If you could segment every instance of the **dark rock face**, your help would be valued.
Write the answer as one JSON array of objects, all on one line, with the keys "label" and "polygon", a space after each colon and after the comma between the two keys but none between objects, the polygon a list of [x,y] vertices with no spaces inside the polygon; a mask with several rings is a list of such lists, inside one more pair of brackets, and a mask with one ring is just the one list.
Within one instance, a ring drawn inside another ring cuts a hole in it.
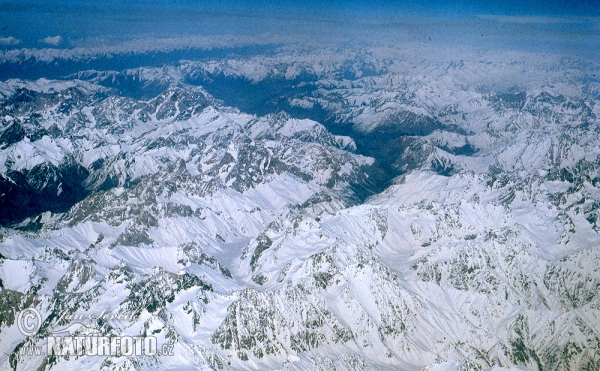
[{"label": "dark rock face", "polygon": [[66,212],[71,206],[85,198],[89,194],[84,184],[90,172],[72,159],[64,162],[57,167],[51,164],[45,163],[36,166],[29,170],[17,171],[10,171],[4,175],[0,175],[0,224],[7,225],[39,214],[46,211],[50,211],[54,213]]},{"label": "dark rock face", "polygon": [[0,148],[5,148],[22,140],[25,136],[25,131],[22,127],[18,122],[12,122],[6,126],[0,135]]}]

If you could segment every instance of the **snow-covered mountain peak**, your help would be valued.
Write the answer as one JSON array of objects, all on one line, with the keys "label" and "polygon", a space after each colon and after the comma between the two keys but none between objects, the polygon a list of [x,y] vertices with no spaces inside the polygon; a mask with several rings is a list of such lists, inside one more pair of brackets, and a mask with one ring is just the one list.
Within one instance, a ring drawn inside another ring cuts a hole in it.
[{"label": "snow-covered mountain peak", "polygon": [[[84,71],[64,80],[11,80],[1,83],[0,118],[0,286],[1,367],[63,369],[258,369],[421,370],[598,369],[598,289],[600,285],[598,243],[600,193],[599,99],[587,65],[576,59],[520,53],[501,56],[475,52],[454,57],[450,49],[415,53],[399,48],[362,46],[352,50],[280,50],[268,56],[230,56],[182,62],[176,65],[118,71]],[[19,350],[48,345],[48,335],[66,329],[73,314],[89,318],[88,330],[107,336],[152,336],[173,347],[171,355],[86,357],[27,355]],[[18,331],[18,314],[31,306],[44,318],[38,331],[28,336]],[[131,314],[125,319],[98,320],[101,312]]]}]

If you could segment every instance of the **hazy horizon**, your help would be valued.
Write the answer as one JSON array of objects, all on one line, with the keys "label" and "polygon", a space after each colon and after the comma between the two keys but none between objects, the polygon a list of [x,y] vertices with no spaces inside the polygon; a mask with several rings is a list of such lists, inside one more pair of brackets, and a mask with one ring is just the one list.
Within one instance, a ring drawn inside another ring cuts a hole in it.
[{"label": "hazy horizon", "polygon": [[320,44],[342,45],[349,42],[390,43],[400,46],[415,43],[436,46],[450,46],[472,50],[492,48],[553,53],[594,58],[597,54],[595,46],[600,46],[600,7],[596,1],[580,2],[569,1],[531,2],[523,5],[513,0],[502,4],[474,1],[462,1],[446,3],[440,1],[412,2],[373,2],[361,1],[321,3],[316,2],[248,1],[238,3],[231,1],[211,1],[200,3],[185,1],[165,3],[156,1],[136,1],[125,4],[114,1],[96,3],[91,1],[47,2],[29,0],[24,2],[6,1],[1,3],[0,59],[4,61],[68,59],[72,56],[86,56],[142,52],[224,48],[253,45]]}]

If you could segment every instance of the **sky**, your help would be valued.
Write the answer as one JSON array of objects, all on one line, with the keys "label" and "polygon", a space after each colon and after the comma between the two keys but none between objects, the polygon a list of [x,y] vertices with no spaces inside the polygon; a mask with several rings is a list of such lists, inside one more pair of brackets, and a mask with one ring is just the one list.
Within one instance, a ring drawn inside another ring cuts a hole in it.
[{"label": "sky", "polygon": [[239,38],[241,44],[267,42],[278,43],[290,41],[302,42],[327,40],[390,40],[396,42],[426,42],[461,45],[465,47],[495,46],[509,48],[527,48],[567,53],[588,53],[600,43],[600,0],[579,1],[571,0],[530,1],[526,2],[513,0],[491,2],[470,0],[452,1],[431,0],[413,1],[349,0],[345,1],[219,0],[196,1],[188,0],[168,1],[160,0],[0,0],[0,53],[37,49],[53,49],[68,50],[87,48],[89,54],[107,48],[114,53],[142,51],[164,48],[170,43],[173,49],[197,48],[212,37],[231,36],[230,44],[235,44],[235,38]]}]

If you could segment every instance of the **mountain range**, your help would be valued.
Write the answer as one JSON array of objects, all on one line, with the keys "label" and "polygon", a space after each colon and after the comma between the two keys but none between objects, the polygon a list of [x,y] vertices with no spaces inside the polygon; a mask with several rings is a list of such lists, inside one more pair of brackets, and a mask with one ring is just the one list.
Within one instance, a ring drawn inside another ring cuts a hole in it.
[{"label": "mountain range", "polygon": [[[319,370],[600,370],[600,220],[600,81],[594,74],[598,62],[554,55],[472,53],[458,60],[448,49],[418,53],[385,45],[343,50],[283,50],[271,56],[229,56],[162,66],[117,70],[87,70],[53,79],[10,79],[0,83],[0,364],[3,369],[111,369],[134,370],[176,369]],[[130,320],[96,318],[87,324],[107,336],[154,336],[173,345],[173,355],[103,357],[26,355],[19,350],[47,344],[47,337],[70,322],[65,314],[86,316],[103,312],[133,314]],[[37,333],[27,337],[18,331],[18,313],[35,307],[44,319]]]}]

